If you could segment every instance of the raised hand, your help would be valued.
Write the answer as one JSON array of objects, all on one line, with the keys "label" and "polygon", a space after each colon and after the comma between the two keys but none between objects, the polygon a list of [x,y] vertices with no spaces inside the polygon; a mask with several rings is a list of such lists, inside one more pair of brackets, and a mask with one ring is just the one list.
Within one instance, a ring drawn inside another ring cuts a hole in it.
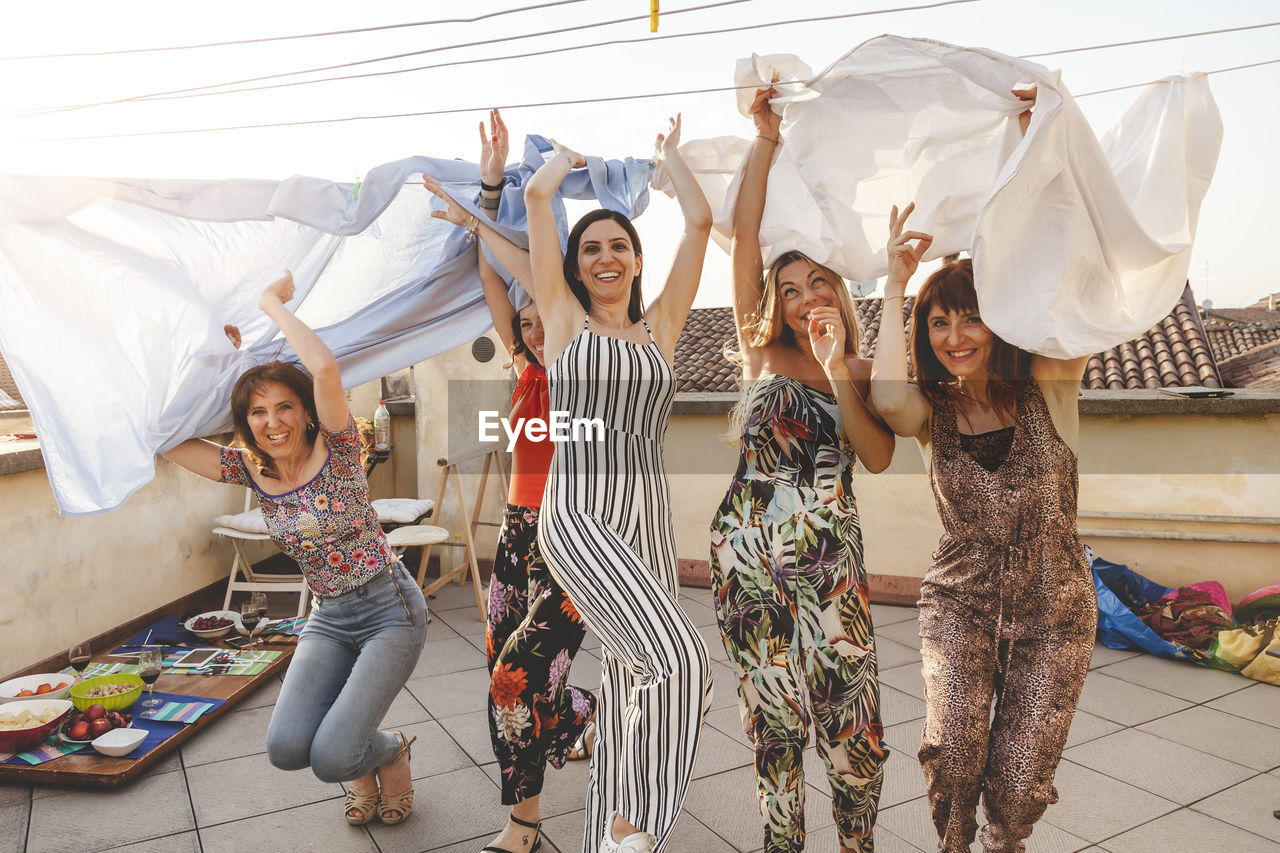
[{"label": "raised hand", "polygon": [[295,290],[293,279],[290,271],[286,271],[284,275],[265,288],[259,302],[260,309],[266,310],[267,305],[277,302],[282,305],[286,305],[294,296]]},{"label": "raised hand", "polygon": [[452,224],[466,227],[469,223],[472,215],[458,204],[449,194],[445,192],[441,184],[433,178],[423,173],[423,186],[446,203],[446,210],[435,210],[430,213],[432,217],[450,222]]},{"label": "raised hand", "polygon": [[820,306],[810,310],[808,322],[808,331],[811,348],[815,357],[823,367],[829,378],[847,378],[847,371],[841,373],[844,366],[844,353],[846,332],[838,307]]},{"label": "raised hand", "polygon": [[778,94],[776,88],[771,87],[757,90],[750,108],[750,114],[758,135],[763,136],[776,142],[780,137],[781,116],[772,110],[769,101]]},{"label": "raised hand", "polygon": [[665,160],[677,154],[681,132],[681,114],[678,113],[676,117],[669,119],[669,127],[666,134],[658,133],[655,142],[655,159]]},{"label": "raised hand", "polygon": [[1031,83],[1021,83],[1010,91],[1015,97],[1027,102],[1027,109],[1018,115],[1021,134],[1025,134],[1030,122],[1032,108],[1035,104],[1038,94],[1038,85]]},{"label": "raised hand", "polygon": [[927,233],[903,230],[908,217],[914,209],[914,201],[899,214],[898,207],[893,205],[890,216],[891,220],[889,240],[886,247],[888,266],[888,278],[886,284],[886,295],[901,295],[908,281],[917,269],[921,259],[931,245],[933,237]]},{"label": "raised hand", "polygon": [[554,139],[550,140],[553,151],[553,157],[559,155],[566,155],[570,168],[578,168],[586,166],[586,161],[584,156],[569,148],[563,145]]},{"label": "raised hand", "polygon": [[481,144],[480,166],[482,182],[491,185],[496,185],[502,180],[509,151],[508,131],[497,109],[492,109],[490,113],[490,124],[488,134],[482,121],[479,125],[479,132]]}]

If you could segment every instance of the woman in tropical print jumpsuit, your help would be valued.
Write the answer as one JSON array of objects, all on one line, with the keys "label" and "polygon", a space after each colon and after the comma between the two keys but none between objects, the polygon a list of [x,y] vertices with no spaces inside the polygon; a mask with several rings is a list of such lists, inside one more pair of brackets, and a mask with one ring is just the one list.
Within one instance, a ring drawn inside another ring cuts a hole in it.
[{"label": "woman in tropical print jumpsuit", "polygon": [[842,851],[869,851],[886,754],[879,714],[879,695],[860,531],[851,483],[855,453],[873,473],[889,466],[894,438],[866,404],[871,363],[857,357],[857,328],[847,290],[841,278],[798,252],[788,252],[772,265],[763,281],[759,234],[770,162],[779,138],[779,118],[769,107],[772,89],[758,91],[751,111],[757,128],[734,214],[733,239],[734,309],[747,392],[740,409],[741,459],[712,526],[711,567],[717,617],[726,649],[737,670],[744,727],[754,747],[766,851],[800,851],[804,848],[803,755],[811,725],[827,770]]}]

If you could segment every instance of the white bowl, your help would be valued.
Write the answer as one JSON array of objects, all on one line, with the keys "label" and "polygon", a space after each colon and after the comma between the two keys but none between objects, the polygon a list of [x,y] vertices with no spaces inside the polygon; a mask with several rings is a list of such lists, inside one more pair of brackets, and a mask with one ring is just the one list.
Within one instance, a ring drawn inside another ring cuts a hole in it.
[{"label": "white bowl", "polygon": [[[66,699],[71,687],[75,682],[74,676],[57,673],[41,673],[32,675],[24,676],[11,679],[0,684],[0,704],[15,701],[19,699]],[[60,683],[66,683],[65,687],[42,694],[23,697],[17,697],[17,693],[25,689],[35,691],[41,684],[49,684],[55,686]]]},{"label": "white bowl", "polygon": [[104,755],[112,757],[123,757],[134,751],[148,735],[148,730],[133,728],[116,728],[103,734],[91,742],[94,749]]},{"label": "white bowl", "polygon": [[[233,629],[237,629],[240,623],[239,613],[231,610],[216,610],[199,614],[189,619],[183,623],[185,629],[194,635],[203,639],[214,639],[221,638]],[[222,617],[231,620],[231,624],[220,628],[208,630],[197,630],[192,627],[197,620],[208,617]]]}]

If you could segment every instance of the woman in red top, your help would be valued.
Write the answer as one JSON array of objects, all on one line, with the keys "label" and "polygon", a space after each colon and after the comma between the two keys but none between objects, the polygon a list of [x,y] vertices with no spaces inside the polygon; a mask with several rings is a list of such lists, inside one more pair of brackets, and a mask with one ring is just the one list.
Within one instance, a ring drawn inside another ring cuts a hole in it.
[{"label": "woman in red top", "polygon": [[[498,853],[526,853],[539,848],[540,795],[546,763],[560,768],[565,761],[587,758],[594,736],[595,697],[587,690],[566,684],[570,664],[584,637],[585,624],[559,585],[553,579],[537,548],[538,518],[554,448],[550,440],[533,441],[521,430],[515,441],[505,519],[499,538],[490,587],[486,647],[491,679],[488,703],[491,743],[501,766],[502,802],[512,807],[510,822],[486,850]],[[531,303],[517,312],[509,300],[505,283],[480,253],[479,267],[485,295],[497,331],[520,377],[512,396],[512,424],[519,418],[549,420],[550,408],[547,379],[542,362],[543,330],[536,306]],[[494,218],[505,181],[504,172],[509,136],[496,109],[491,114],[491,133],[486,135],[481,123],[481,192],[479,206]],[[432,215],[466,226],[471,215],[439,191],[439,185],[428,179],[423,182],[449,204],[449,209]],[[521,282],[527,281],[527,254],[522,252],[523,268],[511,271]]]}]

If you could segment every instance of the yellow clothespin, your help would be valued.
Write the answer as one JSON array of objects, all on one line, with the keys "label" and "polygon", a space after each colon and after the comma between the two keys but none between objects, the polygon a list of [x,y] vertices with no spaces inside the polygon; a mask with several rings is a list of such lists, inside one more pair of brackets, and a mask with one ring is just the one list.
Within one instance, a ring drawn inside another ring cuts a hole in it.
[{"label": "yellow clothespin", "polygon": [[650,32],[657,32],[658,28],[659,10],[659,0],[651,0],[650,17]]}]

